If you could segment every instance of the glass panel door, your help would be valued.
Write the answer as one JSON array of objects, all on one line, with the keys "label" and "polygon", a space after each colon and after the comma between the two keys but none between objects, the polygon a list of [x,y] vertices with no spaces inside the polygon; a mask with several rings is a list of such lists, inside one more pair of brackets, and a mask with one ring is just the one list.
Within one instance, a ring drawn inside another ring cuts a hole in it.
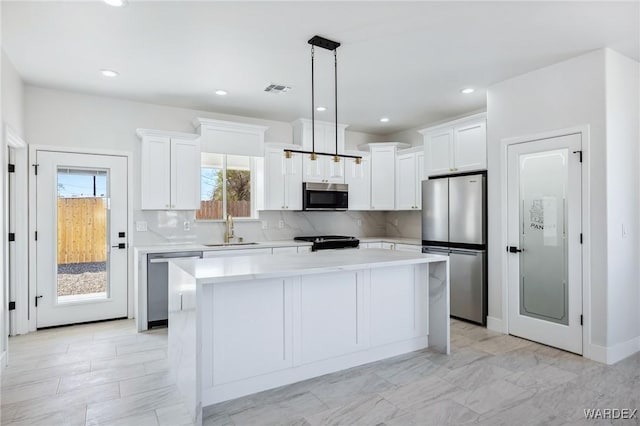
[{"label": "glass panel door", "polygon": [[520,247],[523,251],[520,256],[520,314],[527,316],[566,325],[568,324],[568,281],[566,225],[566,196],[568,181],[568,149],[562,149],[544,152],[520,155],[520,186],[521,222]]},{"label": "glass panel door", "polygon": [[57,282],[56,291],[57,303],[77,302],[90,299],[104,299],[109,297],[109,252],[108,248],[109,235],[108,210],[108,171],[104,170],[58,167],[57,172]]}]

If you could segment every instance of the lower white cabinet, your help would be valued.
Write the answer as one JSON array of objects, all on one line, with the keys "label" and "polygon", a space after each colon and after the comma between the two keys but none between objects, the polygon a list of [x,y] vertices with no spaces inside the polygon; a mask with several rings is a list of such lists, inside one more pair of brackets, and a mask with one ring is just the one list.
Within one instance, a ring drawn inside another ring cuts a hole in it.
[{"label": "lower white cabinet", "polygon": [[421,245],[405,244],[401,243],[397,243],[389,241],[376,241],[374,242],[361,242],[359,246],[362,248],[378,248],[391,250],[406,251],[418,253],[422,253],[422,249]]},{"label": "lower white cabinet", "polygon": [[422,253],[422,246],[418,245],[407,244],[395,243],[395,250],[401,251],[405,251],[418,253]]}]

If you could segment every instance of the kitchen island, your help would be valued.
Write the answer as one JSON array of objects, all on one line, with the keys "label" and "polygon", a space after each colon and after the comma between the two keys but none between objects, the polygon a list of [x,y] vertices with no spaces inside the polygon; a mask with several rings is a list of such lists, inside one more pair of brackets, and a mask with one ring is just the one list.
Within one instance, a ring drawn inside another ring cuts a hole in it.
[{"label": "kitchen island", "polygon": [[171,261],[169,265],[169,360],[172,373],[196,424],[202,424],[202,407],[257,392],[428,347],[449,354],[449,269],[447,257],[376,249],[361,250],[350,249],[291,255],[267,256],[250,256]]}]

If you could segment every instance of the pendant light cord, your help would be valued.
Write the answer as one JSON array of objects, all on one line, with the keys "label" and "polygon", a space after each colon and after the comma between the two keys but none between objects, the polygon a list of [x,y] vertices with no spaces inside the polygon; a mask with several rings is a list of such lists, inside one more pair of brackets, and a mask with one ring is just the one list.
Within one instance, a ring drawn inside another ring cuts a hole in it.
[{"label": "pendant light cord", "polygon": [[312,44],[311,51],[311,88],[312,92],[311,96],[312,104],[312,153],[315,153],[315,108],[314,85],[314,47]]},{"label": "pendant light cord", "polygon": [[335,105],[334,103],[335,121],[335,151],[336,157],[338,154],[338,113],[337,109],[338,105],[337,97],[338,93],[337,81],[337,49],[334,49],[334,99]]}]

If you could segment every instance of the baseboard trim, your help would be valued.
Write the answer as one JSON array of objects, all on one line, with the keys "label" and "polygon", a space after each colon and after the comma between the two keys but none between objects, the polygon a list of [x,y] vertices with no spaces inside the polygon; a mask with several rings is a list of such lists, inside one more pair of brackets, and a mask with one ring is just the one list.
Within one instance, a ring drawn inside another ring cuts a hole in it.
[{"label": "baseboard trim", "polygon": [[590,344],[587,351],[585,351],[585,357],[586,357],[595,361],[607,364],[614,364],[640,351],[640,336],[627,341],[608,347],[592,344]]},{"label": "baseboard trim", "polygon": [[504,330],[504,327],[503,320],[499,318],[488,316],[487,317],[487,329],[497,332],[506,334],[506,330]]}]

